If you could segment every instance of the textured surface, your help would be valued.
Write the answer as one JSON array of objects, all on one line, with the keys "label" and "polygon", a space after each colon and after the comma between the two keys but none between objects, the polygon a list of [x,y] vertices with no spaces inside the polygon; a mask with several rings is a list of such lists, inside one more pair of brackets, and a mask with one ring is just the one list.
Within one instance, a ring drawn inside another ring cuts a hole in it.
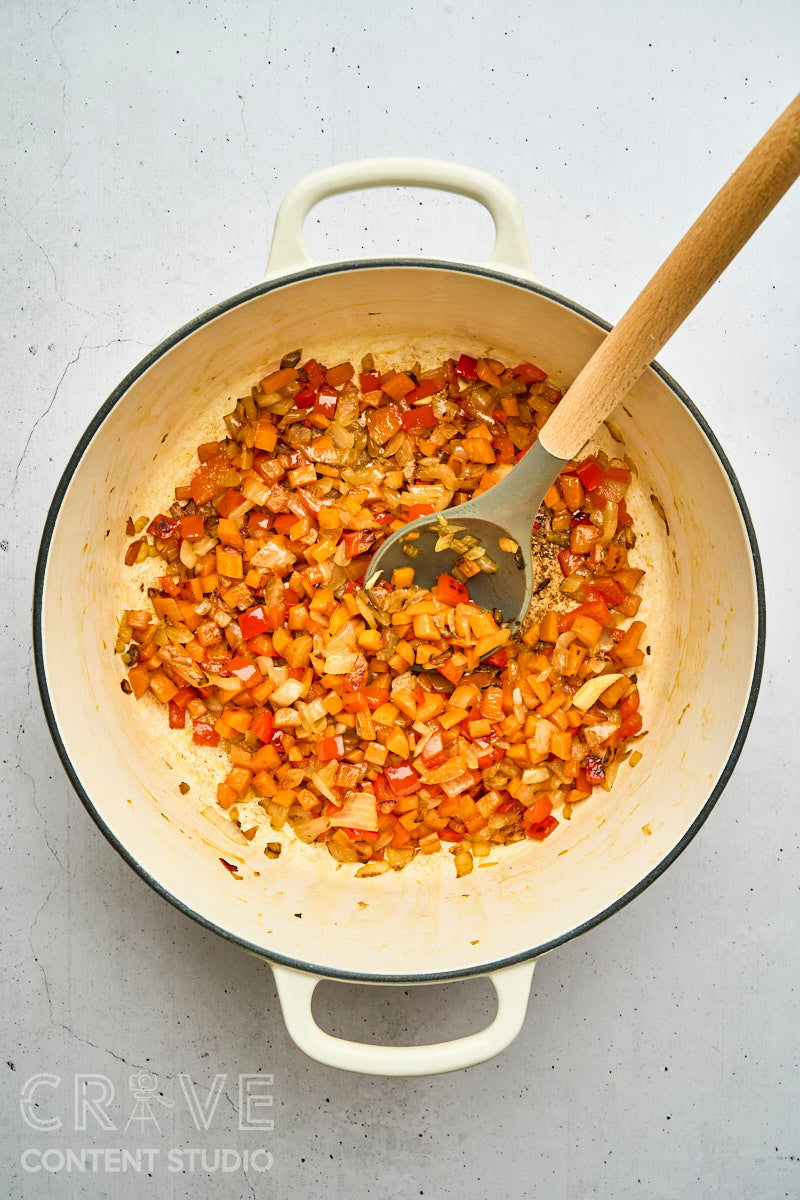
[{"label": "textured surface", "polygon": [[[32,565],[48,501],[77,438],[104,397],[143,353],[187,318],[260,277],[275,209],[288,186],[311,168],[381,154],[422,154],[464,162],[497,173],[521,198],[539,278],[613,320],[730,170],[795,92],[800,16],[790,0],[744,5],[678,2],[661,12],[640,3],[497,5],[493,16],[479,3],[374,10],[363,2],[282,5],[83,2],[72,5],[15,1],[5,5],[3,278],[5,491],[0,532],[6,672],[2,724],[6,773],[4,1081],[3,1194],[15,1197],[210,1197],[340,1195],[584,1198],[785,1197],[800,1191],[797,1058],[797,834],[792,707],[796,557],[794,442],[797,432],[800,191],[790,195],[660,357],[704,411],[732,459],[750,503],[764,558],[770,621],[764,688],[747,747],[723,799],[695,842],[656,885],[612,921],[540,962],[524,1032],[505,1057],[464,1074],[422,1081],[370,1079],[329,1071],[304,1059],[286,1038],[269,968],[199,929],[157,898],[110,849],[75,799],[52,748],[36,695],[28,633]],[[307,223],[310,249],[319,257],[410,251],[479,259],[490,247],[490,220],[467,201],[391,192],[325,202]],[[322,985],[315,1010],[328,1029],[352,1036],[419,1041],[472,1032],[490,1013],[490,987],[475,982],[410,992]],[[23,1170],[21,1153],[45,1149],[159,1149],[140,1170],[101,1158],[95,1172]],[[107,1109],[117,1130],[77,1129],[72,1102],[75,1073],[105,1075],[117,1092]],[[239,1073],[271,1074],[274,1131],[239,1131]],[[44,1071],[61,1081],[34,1093],[40,1115],[61,1117],[62,1129],[35,1133],[17,1106],[25,1080]],[[201,1099],[223,1073],[223,1094],[206,1132],[195,1130],[178,1075],[190,1075]],[[216,1150],[271,1150],[271,1170],[214,1170]],[[155,1071],[163,1106],[139,1079],[139,1101],[128,1076]],[[210,1152],[192,1170],[191,1147]]]}]

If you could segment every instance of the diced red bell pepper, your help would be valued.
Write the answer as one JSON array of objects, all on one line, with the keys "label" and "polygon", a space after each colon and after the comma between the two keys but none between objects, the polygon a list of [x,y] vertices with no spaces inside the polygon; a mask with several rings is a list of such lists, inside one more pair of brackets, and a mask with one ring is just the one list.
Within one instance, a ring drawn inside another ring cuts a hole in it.
[{"label": "diced red bell pepper", "polygon": [[163,514],[159,514],[147,525],[147,532],[153,536],[165,541],[169,540],[175,536],[180,527],[181,518],[173,517],[169,517]]},{"label": "diced red bell pepper", "polygon": [[248,688],[261,681],[261,674],[257,666],[242,656],[237,656],[228,663],[228,673],[237,678]]},{"label": "diced red bell pepper", "polygon": [[417,773],[408,761],[386,768],[385,777],[391,789],[398,796],[405,796],[416,792],[421,786],[421,781]]},{"label": "diced red bell pepper", "polygon": [[611,624],[612,617],[605,599],[599,598],[582,604],[566,614],[569,624],[565,627],[570,629],[576,618],[580,616],[588,617],[605,627]]},{"label": "diced red bell pepper", "polygon": [[194,721],[192,737],[194,743],[214,747],[218,746],[220,735],[216,731],[211,723],[206,721]]},{"label": "diced red bell pepper", "polygon": [[286,536],[299,518],[292,512],[281,513],[276,516],[273,523],[273,527],[276,533]]},{"label": "diced red bell pepper", "polygon": [[603,783],[605,779],[605,767],[602,759],[595,755],[589,754],[584,760],[583,766],[587,779],[591,786]]},{"label": "diced red bell pepper", "polygon": [[180,519],[180,536],[186,540],[191,541],[199,540],[204,534],[204,519],[201,513],[187,515]]},{"label": "diced red bell pepper", "polygon": [[628,468],[611,466],[606,471],[606,479],[625,483],[629,483],[631,478],[631,473]]},{"label": "diced red bell pepper", "polygon": [[625,499],[621,499],[618,504],[618,525],[622,528],[632,527],[633,523],[633,518],[628,512]]},{"label": "diced red bell pepper", "polygon": [[297,408],[305,410],[313,408],[317,400],[317,393],[311,386],[305,386],[294,396],[294,404]]},{"label": "diced red bell pepper", "polygon": [[342,735],[337,735],[324,738],[317,744],[317,757],[320,762],[324,762],[341,758],[344,753],[344,743]]},{"label": "diced red bell pepper", "polygon": [[643,720],[640,713],[636,712],[626,720],[624,720],[617,731],[617,737],[620,742],[628,737],[636,735],[641,732],[643,725]]},{"label": "diced red bell pepper", "polygon": [[395,807],[397,796],[390,790],[385,776],[381,774],[376,779],[374,783],[374,788],[378,809],[382,812],[390,812]]},{"label": "diced red bell pepper", "polygon": [[309,384],[312,389],[318,390],[325,381],[325,373],[322,367],[314,359],[310,359],[304,364],[303,368],[307,375]]},{"label": "diced red bell pepper", "polygon": [[189,702],[197,696],[196,690],[192,687],[185,686],[179,689],[172,699],[172,703],[174,703],[180,707],[185,709]]},{"label": "diced red bell pepper", "polygon": [[590,601],[601,599],[609,606],[618,605],[625,597],[625,592],[615,580],[605,577],[595,577],[589,586],[585,587],[585,600]]},{"label": "diced red bell pepper", "polygon": [[559,564],[564,575],[569,576],[585,565],[585,557],[566,549],[559,552],[558,556]]},{"label": "diced red bell pepper", "polygon": [[438,422],[431,406],[415,407],[401,413],[401,421],[404,429],[409,430],[415,428],[434,428]]},{"label": "diced red bell pepper", "polygon": [[547,374],[540,368],[534,364],[529,362],[525,362],[517,365],[512,371],[513,376],[528,384],[536,382],[542,382],[547,378]]},{"label": "diced red bell pepper", "polygon": [[508,659],[507,651],[502,647],[486,658],[483,661],[488,664],[502,669],[507,665]]},{"label": "diced red bell pepper", "polygon": [[323,505],[323,500],[302,486],[297,487],[298,496],[307,512],[311,516],[316,520]]},{"label": "diced red bell pepper", "polygon": [[355,580],[351,580],[346,584],[344,589],[346,594],[362,590],[364,575]]},{"label": "diced red bell pepper", "polygon": [[183,729],[185,726],[185,708],[176,703],[174,699],[169,701],[168,709],[169,729]]},{"label": "diced red bell pepper", "polygon": [[427,769],[431,770],[443,764],[445,760],[442,733],[438,730],[434,730],[421,751],[420,756]]},{"label": "diced red bell pepper", "polygon": [[322,415],[330,420],[334,419],[339,398],[339,393],[335,390],[325,383],[320,390],[314,404],[314,412]]},{"label": "diced red bell pepper", "polygon": [[371,550],[376,538],[375,532],[368,530],[356,530],[358,531],[349,532],[344,535],[342,541],[345,553],[351,559],[359,556]]},{"label": "diced red bell pepper", "polygon": [[469,603],[469,593],[466,586],[449,574],[443,573],[438,579],[433,591],[434,597],[437,601],[455,606],[460,603]]},{"label": "diced red bell pepper", "polygon": [[477,372],[477,359],[463,353],[455,364],[455,373],[463,378],[477,381],[478,377]]},{"label": "diced red bell pepper", "polygon": [[227,518],[245,501],[244,495],[239,491],[235,489],[230,489],[224,493],[216,507],[220,516]]},{"label": "diced red bell pepper", "polygon": [[636,713],[638,712],[640,705],[640,695],[637,688],[630,695],[624,698],[620,703],[620,716],[623,723]]},{"label": "diced red bell pepper", "polygon": [[380,389],[381,376],[379,371],[362,373],[359,376],[359,381],[360,389],[362,394]]},{"label": "diced red bell pepper", "polygon": [[238,620],[242,637],[247,640],[276,627],[269,623],[267,610],[262,604],[240,614]]},{"label": "diced red bell pepper", "polygon": [[430,503],[415,503],[409,508],[408,517],[409,521],[415,520],[419,517],[429,515],[436,511],[434,505]]},{"label": "diced red bell pepper", "polygon": [[393,514],[389,512],[381,512],[373,514],[375,521],[380,525],[384,525],[390,523],[394,518]]},{"label": "diced red bell pepper", "polygon": [[254,719],[250,726],[250,730],[261,742],[269,742],[273,736],[274,732],[274,717],[272,711],[266,710]]},{"label": "diced red bell pepper", "polygon": [[586,490],[591,491],[602,483],[605,479],[605,473],[594,456],[590,456],[577,467],[575,472]]},{"label": "diced red bell pepper", "polygon": [[457,831],[448,826],[438,831],[439,840],[456,843],[462,841],[464,836],[463,833]]},{"label": "diced red bell pepper", "polygon": [[444,387],[444,380],[442,376],[434,378],[421,380],[415,389],[408,393],[405,398],[408,403],[412,405],[420,400],[427,398],[435,394]]},{"label": "diced red bell pepper", "polygon": [[189,486],[192,498],[196,504],[201,505],[206,503],[214,497],[224,491],[226,485],[224,481],[228,476],[230,469],[230,461],[226,454],[220,453],[205,461],[198,469],[192,477]]},{"label": "diced red bell pepper", "polygon": [[548,816],[541,822],[528,828],[528,837],[541,841],[548,837],[558,826],[558,820],[552,816]]},{"label": "diced red bell pepper", "polygon": [[164,575],[159,578],[159,584],[163,592],[173,598],[178,598],[180,593],[179,590],[179,584],[172,576]]}]

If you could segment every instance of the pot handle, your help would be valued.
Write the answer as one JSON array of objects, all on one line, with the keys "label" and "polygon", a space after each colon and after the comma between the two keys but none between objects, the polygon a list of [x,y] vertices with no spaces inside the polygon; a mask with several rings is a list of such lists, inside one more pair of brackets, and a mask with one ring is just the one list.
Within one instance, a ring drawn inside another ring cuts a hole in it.
[{"label": "pot handle", "polygon": [[326,1033],[315,1022],[311,1008],[313,993],[322,976],[271,963],[285,1024],[292,1040],[309,1057],[327,1066],[359,1073],[383,1076],[418,1076],[439,1074],[474,1066],[495,1056],[507,1048],[520,1032],[526,1013],[535,961],[529,961],[488,973],[496,993],[498,1006],[493,1021],[480,1032],[448,1042],[429,1045],[403,1046],[378,1046],[349,1041]]},{"label": "pot handle", "polygon": [[379,158],[335,165],[308,175],[293,187],[283,200],[276,217],[265,278],[269,279],[317,265],[310,256],[303,240],[303,227],[310,210],[323,199],[340,193],[383,186],[421,187],[463,195],[475,200],[488,210],[495,224],[496,236],[494,247],[486,265],[535,280],[523,217],[518,201],[505,185],[483,171],[447,162],[420,158]]}]

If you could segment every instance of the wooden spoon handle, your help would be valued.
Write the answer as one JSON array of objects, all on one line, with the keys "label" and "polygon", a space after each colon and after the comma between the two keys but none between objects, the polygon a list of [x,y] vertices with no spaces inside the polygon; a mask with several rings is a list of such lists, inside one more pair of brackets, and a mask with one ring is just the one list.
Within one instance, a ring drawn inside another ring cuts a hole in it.
[{"label": "wooden spoon handle", "polygon": [[634,383],[800,174],[800,94],[779,117],[704,210],[581,371],[547,423],[539,439],[547,451],[562,460],[576,456],[589,437],[629,391]]}]

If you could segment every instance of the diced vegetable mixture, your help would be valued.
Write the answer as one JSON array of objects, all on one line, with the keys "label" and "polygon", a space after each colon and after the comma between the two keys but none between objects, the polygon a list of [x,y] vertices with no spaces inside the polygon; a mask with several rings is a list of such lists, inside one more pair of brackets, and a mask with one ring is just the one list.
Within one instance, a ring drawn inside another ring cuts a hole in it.
[{"label": "diced vegetable mixture", "polygon": [[244,810],[255,797],[276,831],[288,823],[302,841],[323,843],[335,861],[357,864],[361,876],[401,869],[416,855],[450,849],[459,877],[502,844],[547,838],[596,788],[607,790],[643,727],[635,672],[644,660],[639,588],[644,572],[627,561],[635,536],[626,500],[633,464],[598,453],[566,465],[537,518],[538,539],[558,558],[558,600],[533,611],[521,635],[511,638],[500,617],[471,602],[468,590],[477,555],[466,556],[429,591],[415,584],[413,562],[365,592],[363,585],[374,549],[408,521],[461,503],[502,479],[527,450],[562,396],[539,367],[461,355],[429,369],[378,370],[372,357],[327,367],[294,351],[225,417],[226,436],[198,447],[198,463],[162,514],[128,521],[127,566],[160,557],[165,568],[143,609],[124,612],[115,645],[128,669],[121,687],[139,701],[147,692],[166,707],[170,729],[188,731],[196,745],[225,746],[231,769],[217,787],[217,804],[250,840],[258,830]]}]

